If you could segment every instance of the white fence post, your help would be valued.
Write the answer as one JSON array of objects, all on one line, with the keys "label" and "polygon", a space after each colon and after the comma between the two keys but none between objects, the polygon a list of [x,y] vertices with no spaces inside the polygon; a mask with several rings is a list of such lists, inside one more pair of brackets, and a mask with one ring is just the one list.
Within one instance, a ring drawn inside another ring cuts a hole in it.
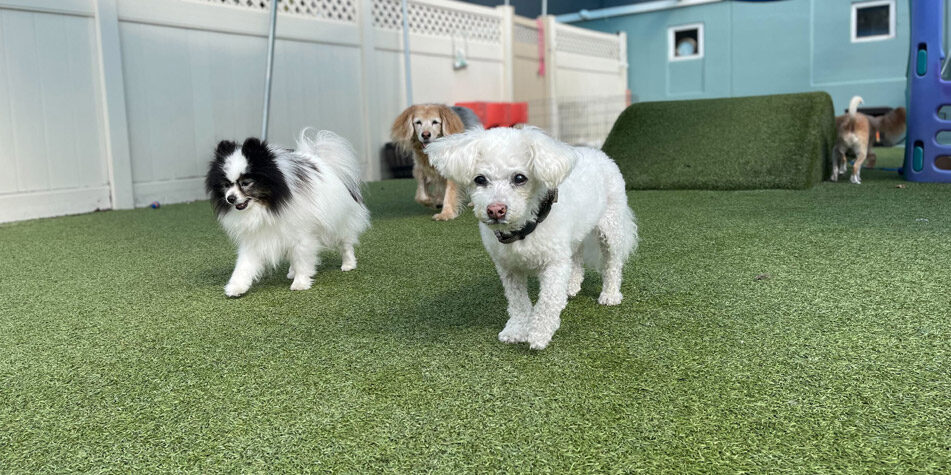
[{"label": "white fence post", "polygon": [[278,8],[278,0],[271,0],[269,26],[269,31],[267,41],[267,52],[265,78],[265,89],[263,102],[262,125],[261,140],[267,140],[268,135],[269,117],[271,97],[274,55],[274,48],[276,40],[276,24]]},{"label": "white fence post", "polygon": [[502,100],[510,102],[514,100],[514,25],[514,7],[508,5],[496,6],[500,18],[501,24],[501,44],[503,60],[502,91]]},{"label": "white fence post", "polygon": [[549,125],[552,136],[557,139],[561,136],[558,106],[557,73],[557,52],[556,47],[557,37],[556,32],[557,22],[554,16],[550,15],[543,17],[545,48],[545,66],[546,84],[550,121]]},{"label": "white fence post", "polygon": [[116,0],[96,0],[96,34],[101,82],[100,87],[106,149],[112,204],[113,209],[130,209],[134,207],[134,194],[131,165],[131,158],[126,110],[124,82]]},{"label": "white fence post", "polygon": [[409,38],[410,33],[408,7],[408,0],[401,0],[402,37],[402,41],[404,65],[404,83],[406,98],[406,106],[408,107],[414,104],[413,93],[412,72],[411,49]]},{"label": "white fence post", "polygon": [[626,106],[632,101],[631,92],[628,86],[628,78],[629,66],[627,52],[627,43],[626,32],[621,31],[618,34],[619,49],[618,60],[620,71],[621,80],[624,88],[628,103],[624,105]]},{"label": "white fence post", "polygon": [[374,114],[379,114],[379,100],[381,93],[374,88],[371,81],[376,78],[375,59],[375,38],[373,22],[373,0],[360,0],[357,12],[360,30],[361,68],[361,121],[364,131],[362,139],[366,156],[366,165],[364,169],[364,180],[378,180],[382,178],[382,170],[378,144],[379,133],[377,120],[371,120]]}]

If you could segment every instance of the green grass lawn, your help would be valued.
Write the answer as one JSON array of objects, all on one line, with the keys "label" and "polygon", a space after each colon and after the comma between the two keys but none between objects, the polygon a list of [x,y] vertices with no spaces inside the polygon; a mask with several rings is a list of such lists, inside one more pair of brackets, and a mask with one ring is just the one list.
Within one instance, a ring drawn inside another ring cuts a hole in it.
[{"label": "green grass lawn", "polygon": [[[339,272],[340,257],[327,256],[310,291],[292,292],[282,272],[273,273],[241,299],[225,299],[222,289],[233,267],[233,250],[205,202],[0,225],[0,472],[134,471],[459,471],[768,472],[938,471],[951,465],[951,186],[905,183],[893,172],[869,170],[862,185],[826,182],[806,191],[634,191],[629,196],[643,233],[640,250],[627,266],[621,307],[598,307],[599,278],[590,272],[580,295],[569,302],[551,346],[540,353],[495,340],[506,319],[501,285],[479,240],[471,212],[450,223],[438,223],[412,202],[412,181],[369,183],[367,193],[374,219],[358,250],[359,268],[352,273]],[[899,161],[885,151],[878,166]]]}]

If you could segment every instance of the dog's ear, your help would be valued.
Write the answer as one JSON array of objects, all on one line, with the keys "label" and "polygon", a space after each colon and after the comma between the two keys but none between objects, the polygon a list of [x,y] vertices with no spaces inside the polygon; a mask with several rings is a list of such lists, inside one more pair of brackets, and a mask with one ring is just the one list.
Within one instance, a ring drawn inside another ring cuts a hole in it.
[{"label": "dog's ear", "polygon": [[417,106],[413,105],[404,110],[395,120],[391,128],[391,138],[396,145],[404,152],[409,151],[411,147],[412,140],[414,136],[414,128],[412,123],[412,119]]},{"label": "dog's ear", "polygon": [[555,188],[570,174],[577,160],[577,153],[574,148],[550,137],[538,128],[532,127],[527,127],[521,132],[526,137],[531,153],[531,165],[533,175],[550,189]]},{"label": "dog's ear", "polygon": [[461,133],[465,132],[465,127],[461,119],[450,107],[443,105],[439,106],[439,114],[442,124],[442,131],[444,136]]},{"label": "dog's ear", "polygon": [[[237,148],[237,144],[229,140],[222,140],[216,147],[214,159],[209,162],[208,169],[205,180],[205,188],[207,193],[214,198],[220,198],[224,196],[220,189],[222,184],[228,181],[222,169],[222,165],[227,157],[234,153]],[[221,213],[223,209],[219,209],[220,200],[213,199],[217,210]]]},{"label": "dog's ear", "polygon": [[478,153],[478,144],[482,131],[469,131],[464,133],[460,133],[442,137],[427,145],[425,150],[430,162],[442,176],[457,183],[466,184],[474,177],[474,166]]},{"label": "dog's ear", "polygon": [[237,146],[235,142],[228,140],[223,140],[218,143],[215,152],[215,161],[221,161],[232,154],[233,154]]}]

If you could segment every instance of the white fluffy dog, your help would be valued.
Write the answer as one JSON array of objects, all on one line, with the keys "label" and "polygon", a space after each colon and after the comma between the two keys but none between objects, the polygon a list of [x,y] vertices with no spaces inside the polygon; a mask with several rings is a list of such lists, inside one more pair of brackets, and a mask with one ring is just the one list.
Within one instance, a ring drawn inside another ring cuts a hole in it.
[{"label": "white fluffy dog", "polygon": [[[508,303],[509,320],[498,336],[505,343],[527,342],[533,350],[545,348],[560,325],[560,314],[570,298],[579,292],[584,273],[585,248],[600,249],[603,280],[599,303],[605,305],[621,304],[622,267],[637,244],[637,229],[633,213],[628,206],[623,178],[616,164],[602,152],[591,148],[572,147],[552,139],[536,128],[517,129],[497,128],[447,136],[428,145],[426,149],[432,163],[443,175],[467,188],[478,219],[482,240],[500,275]],[[528,274],[537,274],[540,282],[539,296],[534,308],[528,294],[527,280]]]},{"label": "white fluffy dog", "polygon": [[296,151],[268,144],[255,138],[249,138],[241,145],[231,141],[219,142],[206,178],[206,187],[221,225],[238,246],[238,258],[232,275],[224,290],[228,297],[238,297],[245,293],[266,268],[276,266],[284,259],[291,261],[287,278],[292,279],[291,290],[309,290],[319,261],[318,253],[326,249],[338,249],[342,257],[341,271],[350,271],[357,265],[354,249],[359,237],[369,226],[369,212],[363,202],[360,190],[360,165],[349,142],[331,132],[306,129],[301,132]]}]

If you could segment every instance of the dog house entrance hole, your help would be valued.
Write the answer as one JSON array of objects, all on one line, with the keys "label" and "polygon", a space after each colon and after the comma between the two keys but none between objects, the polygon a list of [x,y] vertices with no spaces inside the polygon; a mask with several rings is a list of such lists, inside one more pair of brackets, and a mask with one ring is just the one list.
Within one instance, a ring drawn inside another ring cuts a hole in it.
[{"label": "dog house entrance hole", "polygon": [[942,170],[951,170],[951,156],[943,155],[944,156],[939,156],[935,158],[935,167]]},{"label": "dog house entrance hole", "polygon": [[695,23],[697,24],[681,25],[668,28],[668,61],[676,61],[702,58],[704,54],[703,23]]}]

